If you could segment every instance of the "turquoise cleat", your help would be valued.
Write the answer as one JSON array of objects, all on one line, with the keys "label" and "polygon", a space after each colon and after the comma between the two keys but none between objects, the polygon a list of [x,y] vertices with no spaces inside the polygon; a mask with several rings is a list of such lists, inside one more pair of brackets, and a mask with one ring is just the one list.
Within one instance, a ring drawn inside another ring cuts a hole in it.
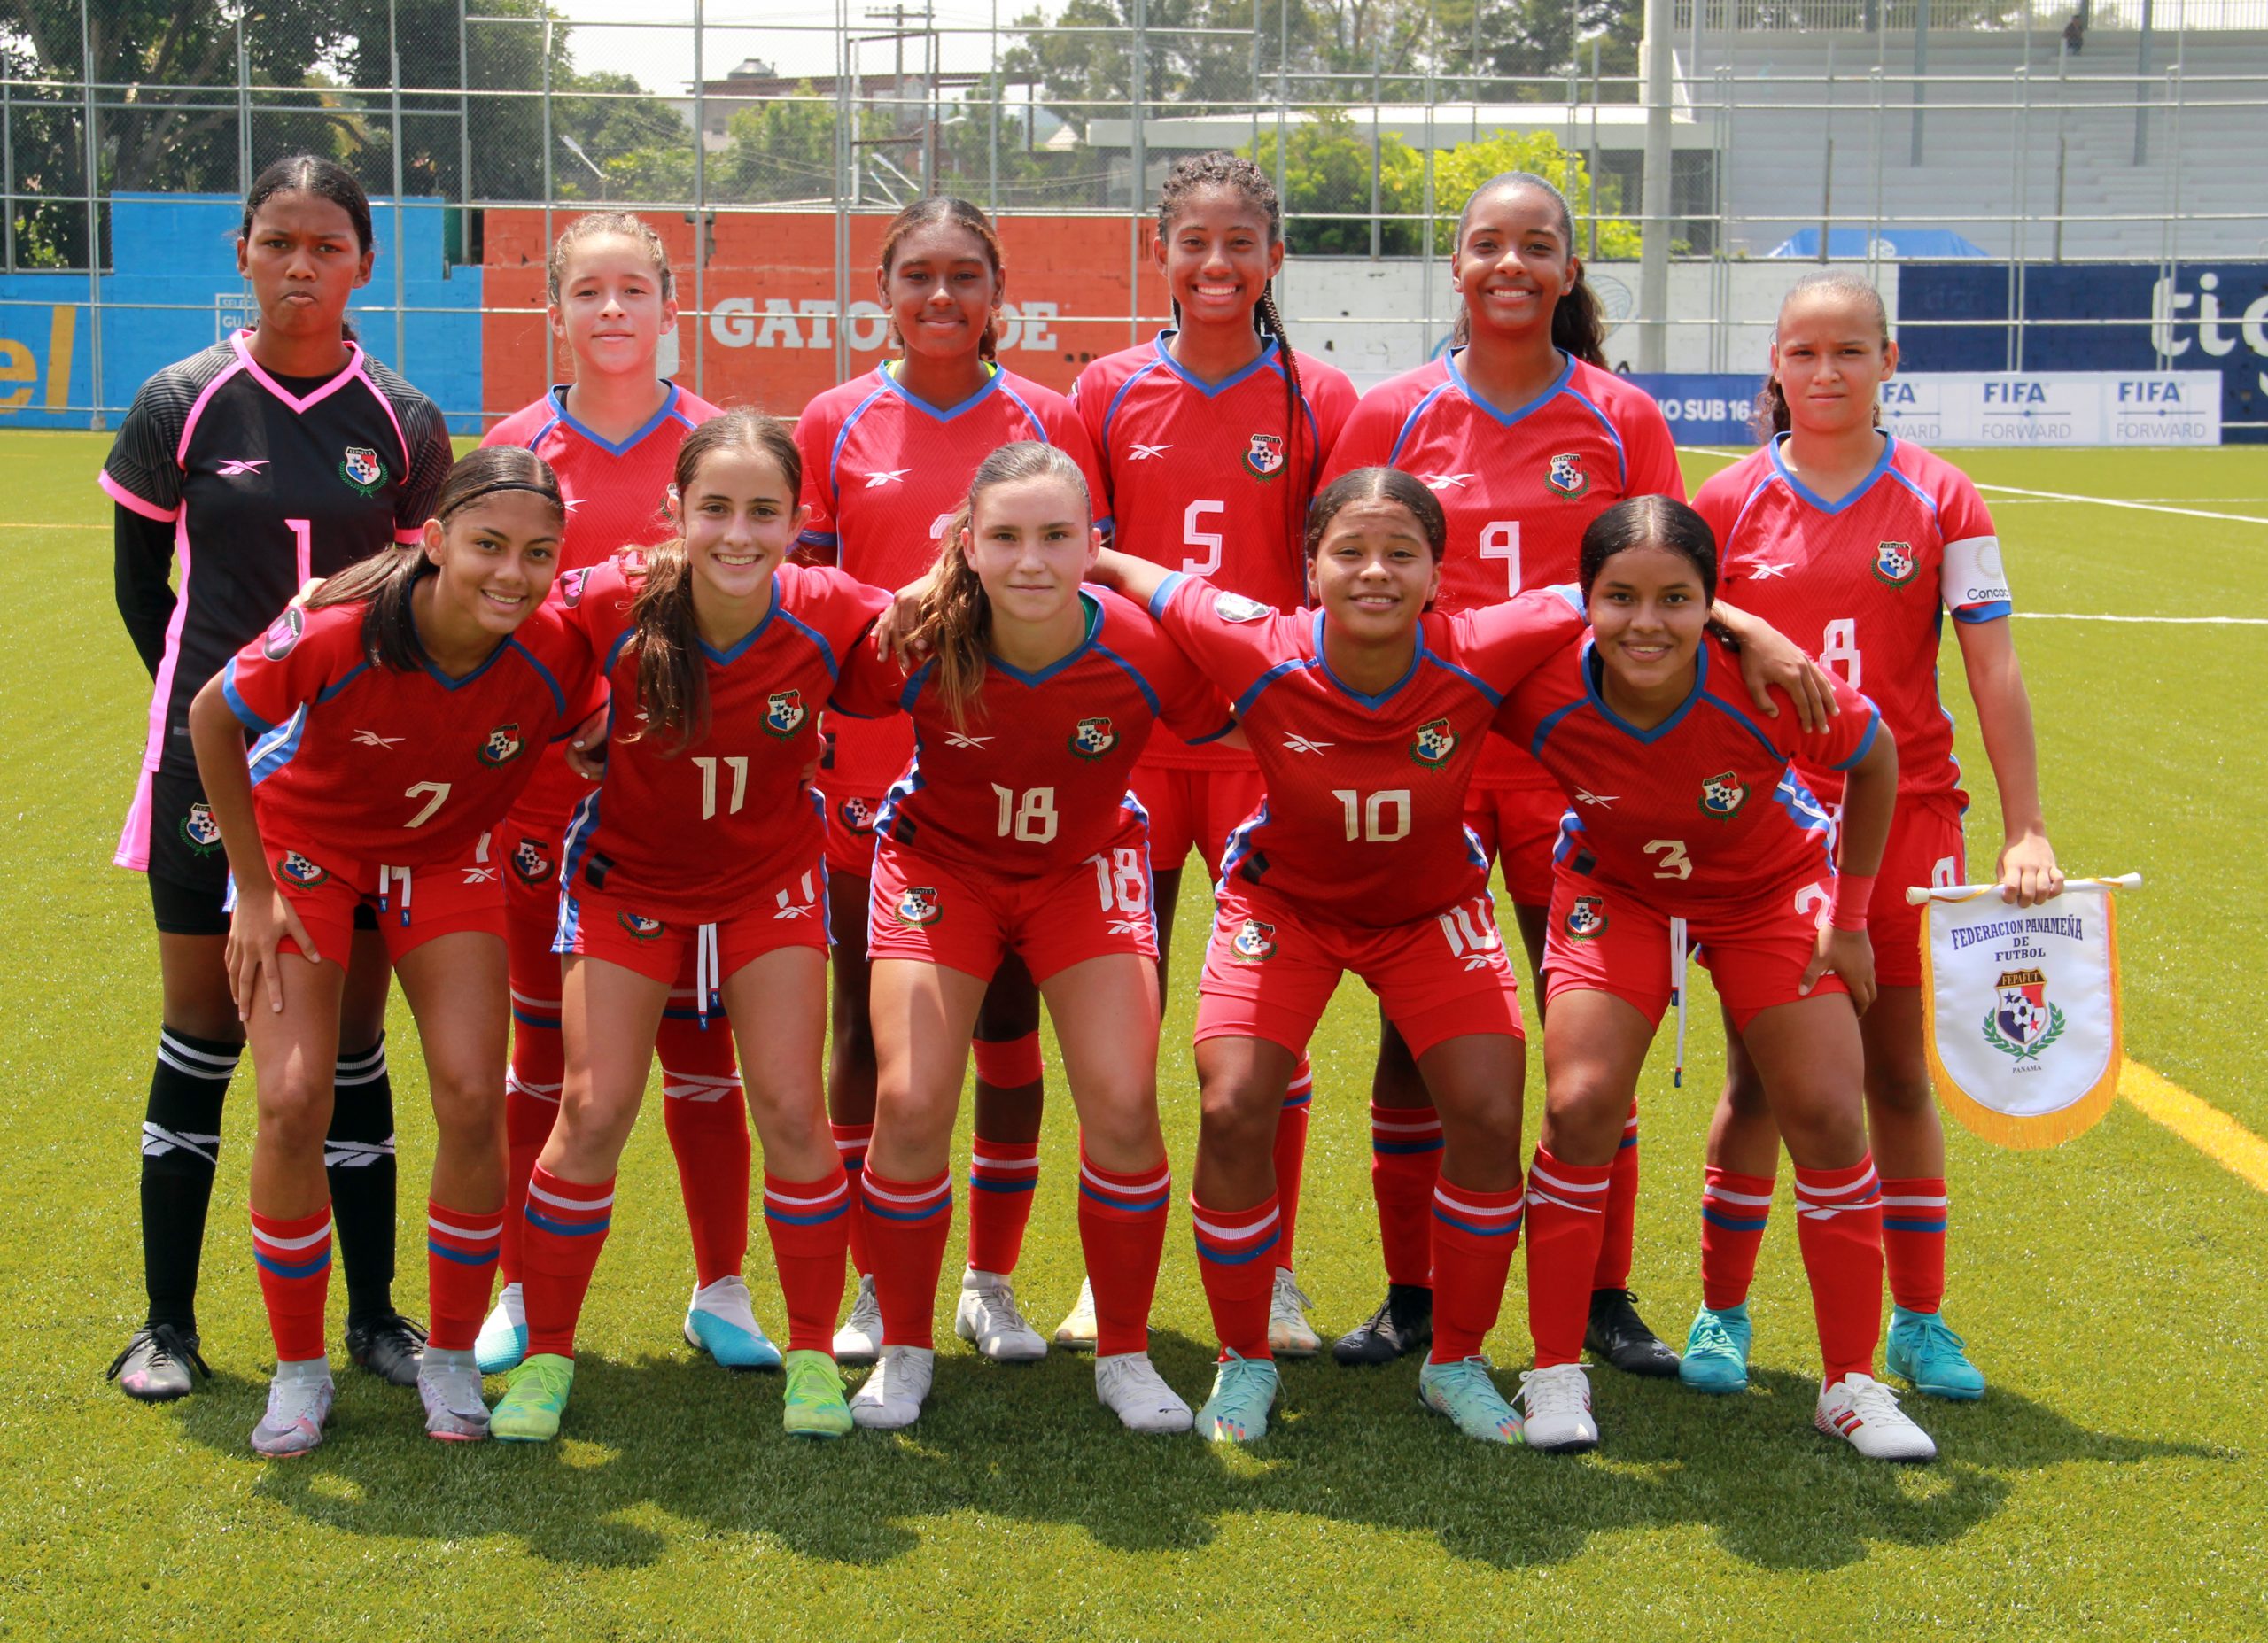
[{"label": "turquoise cleat", "polygon": [[1682,1383],[1694,1390],[1713,1394],[1736,1393],[1747,1388],[1751,1329],[1746,1303],[1715,1312],[1704,1306],[1699,1309],[1690,1329],[1678,1373]]},{"label": "turquoise cleat", "polygon": [[1447,1416],[1463,1435],[1479,1441],[1514,1445],[1524,1442],[1524,1417],[1501,1395],[1490,1375],[1487,1360],[1476,1356],[1445,1363],[1428,1362],[1420,1369],[1418,1396],[1425,1407]]},{"label": "turquoise cleat", "polygon": [[743,1280],[732,1275],[695,1290],[686,1316],[683,1333],[688,1344],[706,1352],[721,1367],[737,1369],[770,1369],[781,1366],[781,1352],[765,1335],[753,1315],[750,1296]]},{"label": "turquoise cleat", "polygon": [[477,1337],[474,1349],[477,1367],[483,1376],[507,1373],[517,1367],[526,1357],[528,1335],[520,1283],[508,1283],[500,1291],[494,1307],[484,1321]]},{"label": "turquoise cleat", "polygon": [[1894,1306],[1885,1361],[1890,1371],[1907,1380],[1918,1392],[1954,1401],[1977,1401],[1984,1396],[1985,1378],[1966,1356],[1964,1340],[1946,1325],[1939,1313],[1918,1313]]},{"label": "turquoise cleat", "polygon": [[1214,1442],[1242,1444],[1256,1441],[1267,1435],[1270,1413],[1280,1392],[1279,1376],[1272,1360],[1246,1358],[1226,1350],[1218,1365],[1211,1393],[1196,1417],[1195,1429]]}]

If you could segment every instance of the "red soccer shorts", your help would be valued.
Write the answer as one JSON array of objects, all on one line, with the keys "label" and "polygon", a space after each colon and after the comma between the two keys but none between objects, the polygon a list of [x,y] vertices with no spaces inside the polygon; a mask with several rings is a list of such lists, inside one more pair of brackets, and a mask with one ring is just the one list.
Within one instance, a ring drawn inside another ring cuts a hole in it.
[{"label": "red soccer shorts", "polygon": [[1908,887],[1944,887],[1967,882],[1961,807],[1950,794],[1899,796],[1868,913],[1879,986],[1918,987],[1922,980],[1920,951],[1924,909],[1907,904],[1905,893]]},{"label": "red soccer shorts", "polygon": [[1464,821],[1480,841],[1487,856],[1500,864],[1508,895],[1516,905],[1542,907],[1551,901],[1554,877],[1552,856],[1567,801],[1557,789],[1483,788],[1476,785],[1467,791]]},{"label": "red soccer shorts", "polygon": [[1135,822],[1112,845],[1068,869],[1028,879],[995,878],[944,867],[886,839],[878,845],[873,866],[868,922],[868,959],[905,959],[944,965],[990,981],[1007,951],[1021,955],[1036,982],[1042,983],[1075,964],[1110,954],[1135,954],[1153,961],[1157,955],[1148,856],[1142,828]]},{"label": "red soccer shorts", "polygon": [[[470,930],[506,937],[505,895],[491,834],[484,833],[463,855],[451,860],[406,866],[362,861],[284,841],[263,840],[272,875],[325,960],[346,964],[351,949],[356,906],[371,907],[391,962],[439,936]],[[301,951],[288,936],[278,947],[279,953]]]},{"label": "red soccer shorts", "polygon": [[1302,1051],[1344,973],[1352,971],[1371,988],[1416,1058],[1455,1036],[1498,1033],[1524,1038],[1513,968],[1506,959],[1489,895],[1482,893],[1433,918],[1383,928],[1351,926],[1299,911],[1285,895],[1233,880],[1221,888],[1202,972],[1195,1041],[1226,1035],[1264,1038],[1296,1053]]},{"label": "red soccer shorts", "polygon": [[676,984],[694,967],[695,948],[705,926],[714,926],[716,946],[716,978],[720,983],[758,957],[782,948],[802,946],[825,952],[828,946],[826,869],[822,856],[813,855],[711,921],[689,921],[650,917],[636,910],[634,891],[627,897],[577,887],[560,896],[554,951],[612,962],[665,986]]},{"label": "red soccer shorts", "polygon": [[[1550,908],[1544,960],[1545,1000],[1575,990],[1603,991],[1622,999],[1658,1025],[1672,997],[1672,947],[1668,916],[1632,891],[1606,886],[1562,867]],[[1761,1010],[1807,997],[1848,991],[1832,972],[1821,976],[1807,996],[1798,991],[1815,949],[1818,926],[1828,911],[1829,886],[1823,879],[1816,884],[1783,884],[1749,906],[1722,917],[1689,919],[1688,930],[1736,1028],[1744,1029]]]},{"label": "red soccer shorts", "polygon": [[1151,855],[1153,864],[1167,872],[1181,868],[1193,847],[1204,860],[1209,875],[1216,879],[1228,835],[1259,807],[1265,787],[1256,768],[1218,767],[1200,769],[1168,767],[1138,763],[1132,775],[1132,790],[1148,815]]},{"label": "red soccer shorts", "polygon": [[886,795],[882,794],[822,794],[826,862],[829,873],[864,878],[873,873],[876,841],[874,827]]}]

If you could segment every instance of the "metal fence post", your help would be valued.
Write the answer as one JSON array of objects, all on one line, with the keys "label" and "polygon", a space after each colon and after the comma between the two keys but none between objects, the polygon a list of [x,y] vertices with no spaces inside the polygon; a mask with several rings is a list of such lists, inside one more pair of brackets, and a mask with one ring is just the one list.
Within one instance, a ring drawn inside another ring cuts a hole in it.
[{"label": "metal fence post", "polygon": [[993,65],[988,104],[988,213],[997,220],[999,213],[998,182],[999,141],[999,117],[1003,89],[999,70],[998,0],[991,0],[988,40],[990,58]]},{"label": "metal fence post", "polygon": [[705,267],[708,254],[709,222],[706,196],[706,164],[704,34],[704,0],[694,0],[695,199],[694,204],[694,386],[696,396],[704,392],[705,337],[708,324],[705,297]]},{"label": "metal fence post", "polygon": [[86,175],[86,205],[89,321],[91,431],[105,430],[103,355],[100,221],[98,194],[100,190],[100,151],[93,43],[89,18],[88,0],[80,0],[82,55],[82,114]]},{"label": "metal fence post", "polygon": [[2141,0],[2135,81],[2135,119],[2132,164],[2138,168],[2148,163],[2148,82],[2154,19],[2154,0]]},{"label": "metal fence post", "polygon": [[14,173],[12,144],[12,74],[0,82],[0,173],[4,178],[5,222],[0,224],[0,261],[4,261],[5,272],[15,272]]},{"label": "metal fence post", "polygon": [[407,378],[410,369],[407,351],[405,223],[403,210],[404,170],[402,154],[401,99],[396,0],[388,0],[393,245],[392,249],[394,296],[394,369]]},{"label": "metal fence post", "polygon": [[468,25],[466,0],[457,0],[460,122],[460,170],[459,192],[461,205],[460,252],[468,263],[472,262],[472,201],[474,195],[470,132]]},{"label": "metal fence post", "polygon": [[253,175],[249,67],[244,15],[240,12],[235,23],[237,83],[238,107],[238,146],[239,194],[248,197]]},{"label": "metal fence post", "polygon": [[835,311],[834,330],[835,379],[846,380],[850,373],[848,332],[850,237],[849,208],[856,159],[854,106],[850,101],[852,88],[852,60],[847,0],[837,0],[837,55],[835,141],[836,173],[834,190]]}]

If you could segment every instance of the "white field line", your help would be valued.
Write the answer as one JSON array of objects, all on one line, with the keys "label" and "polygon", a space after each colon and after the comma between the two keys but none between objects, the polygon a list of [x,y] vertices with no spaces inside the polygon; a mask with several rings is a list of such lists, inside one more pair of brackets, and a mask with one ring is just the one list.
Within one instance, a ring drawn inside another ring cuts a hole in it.
[{"label": "white field line", "polygon": [[2138,511],[2147,511],[2230,522],[2268,525],[2268,517],[2204,510],[2148,502],[2035,490],[1973,481],[1980,491],[1994,492],[2027,499],[2071,503],[2087,503]]},{"label": "white field line", "polygon": [[2268,617],[2224,616],[2162,616],[2113,614],[2047,612],[2019,610],[2012,613],[2015,617],[2036,620],[2056,620],[2151,624],[2268,626]]}]

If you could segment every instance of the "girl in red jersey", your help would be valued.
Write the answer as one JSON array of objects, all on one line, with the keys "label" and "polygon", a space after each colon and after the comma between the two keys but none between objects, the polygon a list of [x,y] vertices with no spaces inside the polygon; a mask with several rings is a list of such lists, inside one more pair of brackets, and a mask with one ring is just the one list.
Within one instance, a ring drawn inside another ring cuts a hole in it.
[{"label": "girl in red jersey", "polygon": [[1402,470],[1371,467],[1328,484],[1311,508],[1306,539],[1311,610],[1284,613],[1125,554],[1105,554],[1101,573],[1150,609],[1231,699],[1264,777],[1264,800],[1230,842],[1200,988],[1196,1051],[1203,1110],[1192,1205],[1201,1275],[1223,1350],[1199,1429],[1217,1442],[1262,1438],[1279,1386],[1268,1337],[1269,1254],[1281,1221],[1270,1142],[1291,1071],[1344,971],[1362,974],[1409,1042],[1440,1105],[1446,1153],[1433,1194],[1433,1277],[1439,1298],[1431,1358],[1418,1378],[1422,1400],[1481,1441],[1518,1442],[1520,1419],[1495,1389],[1480,1350],[1497,1313],[1522,1214],[1518,1143],[1524,1054],[1515,980],[1495,925],[1485,856],[1464,821],[1465,789],[1503,694],[1582,627],[1571,590],[1541,591],[1455,616],[1429,610],[1441,588],[1447,525],[1433,492]]},{"label": "girl in red jersey", "polygon": [[878,816],[867,939],[879,1098],[862,1183],[883,1330],[879,1363],[850,1402],[860,1425],[897,1429],[918,1419],[933,1380],[933,1306],[952,1209],[948,1153],[973,1027],[989,981],[1006,956],[1018,955],[1047,1000],[1081,1124],[1079,1228],[1098,1312],[1097,1398],[1132,1430],[1186,1431],[1191,1414],[1149,1363],[1146,1335],[1171,1190],[1156,1101],[1158,996],[1146,819],[1126,781],[1154,722],[1192,741],[1231,732],[1226,707],[1142,610],[1114,594],[1081,589],[1099,543],[1080,465],[1060,448],[1020,441],[982,462],[904,640],[908,653],[927,657],[912,673],[867,653],[847,667],[834,700],[851,714],[908,714],[916,750]]},{"label": "girl in red jersey", "polygon": [[533,1170],[523,1214],[528,1351],[493,1414],[497,1437],[538,1441],[555,1437],[572,1382],[574,1327],[611,1219],[617,1165],[642,1099],[654,1037],[675,980],[689,964],[700,1019],[721,1012],[744,1052],[749,1106],[765,1150],[764,1206],[789,1321],[784,1425],[798,1437],[840,1437],[851,1426],[828,1341],[843,1289],[850,1189],[827,1127],[820,1081],[827,962],[823,831],[804,774],[819,752],[816,715],[885,596],[832,569],[783,564],[803,520],[797,451],[779,422],[743,408],[703,423],[679,448],[672,497],[682,539],[570,577],[563,596],[609,677],[614,702],[604,779],[580,803],[566,835],[555,948],[563,957],[565,1077],[560,1111]]},{"label": "girl in red jersey", "polygon": [[[1441,357],[1369,392],[1348,420],[1326,472],[1386,463],[1415,474],[1441,498],[1449,532],[1442,571],[1442,609],[1457,612],[1495,603],[1523,590],[1573,581],[1582,530],[1605,508],[1626,496],[1686,495],[1672,438],[1658,405],[1641,390],[1604,368],[1603,315],[1576,254],[1572,210],[1557,188],[1533,173],[1505,173],[1475,190],[1461,213],[1450,267],[1460,306],[1451,349]],[[1377,1314],[1333,1347],[1342,1363],[1381,1363],[1424,1345],[1430,1326],[1428,1206],[1441,1144],[1423,1082],[1389,1024],[1384,1032],[1373,1092],[1373,1176],[1389,1290]],[[1552,885],[1550,851],[1563,801],[1549,778],[1518,750],[1499,742],[1485,752],[1470,795],[1470,824],[1502,871],[1532,968],[1540,965]],[[1595,1289],[1590,1344],[1621,1368],[1645,1375],[1674,1374],[1677,1360],[1637,1316],[1627,1286],[1638,1159],[1635,1105],[1626,1128]]]},{"label": "girl in red jersey", "polygon": [[[1107,474],[1116,546],[1281,608],[1297,608],[1304,595],[1300,539],[1308,503],[1356,397],[1343,371],[1291,349],[1270,291],[1284,254],[1280,204],[1267,174],[1247,159],[1218,151],[1183,158],[1167,176],[1160,198],[1152,257],[1171,295],[1176,325],[1149,342],[1097,360],[1083,370],[1071,395]],[[1135,776],[1135,790],[1150,818],[1163,991],[1183,868],[1192,846],[1216,876],[1228,834],[1259,800],[1259,775],[1247,750],[1153,740]],[[1269,1337],[1278,1356],[1310,1356],[1320,1348],[1293,1273],[1293,1236],[1313,1081],[1304,1059],[1292,1079],[1275,1141],[1284,1234],[1275,1251]],[[1091,1297],[1086,1290],[1055,1337],[1060,1345],[1091,1345]]]},{"label": "girl in red jersey", "polygon": [[503,894],[493,837],[547,741],[567,733],[587,709],[588,660],[555,608],[545,607],[565,513],[554,477],[538,458],[509,449],[476,452],[454,466],[418,546],[399,546],[328,579],[305,608],[291,607],[198,693],[189,716],[200,773],[228,853],[237,895],[228,942],[231,988],[254,1058],[260,1112],[250,1182],[254,1252],[278,1359],[266,1412],[250,1438],[268,1457],[300,1454],[320,1444],[333,1398],[322,1329],[330,1259],[331,1214],[322,1164],[346,970],[358,908],[369,907],[420,1029],[439,1132],[428,1215],[431,1327],[417,1382],[432,1437],[478,1440],[489,1430],[471,1348],[493,1276],[502,1213],[501,1085],[507,1015]]},{"label": "girl in red jersey", "polygon": [[[1529,1310],[1536,1366],[1522,1377],[1527,1445],[1550,1452],[1589,1448],[1599,1438],[1580,1352],[1612,1169],[1628,1105],[1661,1015],[1680,990],[1688,944],[1696,943],[1795,1155],[1804,1262],[1810,1276],[1825,1368],[1814,1424],[1874,1459],[1928,1460],[1935,1448],[1872,1375],[1880,1329],[1882,1205],[1865,1136],[1860,1021],[1875,991],[1866,911],[1896,795],[1898,749],[1869,701],[1838,684],[1841,713],[1819,734],[1802,733],[1791,711],[1764,720],[1727,687],[1738,669],[1731,647],[1706,629],[1716,587],[1715,546],[1701,517],[1668,498],[1620,501],[1593,522],[1584,537],[1580,573],[1593,632],[1531,676],[1506,701],[1495,727],[1542,761],[1567,795],[1544,965],[1546,1109],[1527,1180]],[[1829,858],[1833,824],[1790,766],[1795,757],[1847,775],[1839,861]]]},{"label": "girl in red jersey", "polygon": [[[667,250],[650,227],[625,212],[591,212],[571,223],[554,244],[548,267],[550,327],[572,356],[574,377],[491,428],[482,443],[528,447],[552,465],[571,510],[561,562],[564,571],[593,567],[624,546],[656,546],[672,533],[664,498],[682,441],[718,408],[657,374],[657,350],[678,321]],[[509,1370],[527,1352],[519,1246],[529,1173],[553,1126],[564,1073],[559,1027],[561,962],[550,948],[556,926],[562,836],[584,785],[555,757],[540,768],[501,837],[510,915],[515,1030],[506,1100],[509,1169],[501,1292],[478,1345],[484,1373]],[[702,1028],[689,959],[658,1029],[664,1120],[692,1236],[696,1283],[681,1325],[686,1339],[731,1368],[776,1366],[781,1355],[756,1321],[741,1268],[748,1249],[750,1143],[730,1034]]]},{"label": "girl in red jersey", "polygon": [[[1876,394],[1898,362],[1880,296],[1850,275],[1820,275],[1799,281],[1782,306],[1759,417],[1773,431],[1765,447],[1707,481],[1696,502],[1719,535],[1727,592],[1794,635],[1818,635],[1820,658],[1879,703],[1902,748],[1899,802],[1872,911],[1883,991],[1863,1021],[1868,1132],[1883,1173],[1884,1244],[1894,1308],[1886,1362],[1918,1391],[1957,1400],[1981,1398],[1985,1382],[1942,1316],[1947,1212],[1944,1137],[1925,1061],[1920,965],[1921,911],[1904,901],[1907,887],[1964,882],[1963,794],[1937,681],[1941,619],[1949,611],[2000,802],[2004,838],[1996,869],[2006,900],[2027,907],[2059,892],[2062,880],[2043,821],[2031,707],[2010,632],[2008,590],[1992,522],[1975,487],[1952,465],[1877,427]],[[1768,1212],[1779,1142],[1752,1064],[1736,1052],[1713,1129],[1703,1208],[1705,1300],[1689,1341],[1684,1379],[1705,1390],[1736,1390],[1746,1383],[1747,1290]],[[1805,766],[1823,800],[1838,796],[1833,773]]]},{"label": "girl in red jersey", "polygon": [[[248,193],[236,251],[259,311],[257,325],[158,372],[137,392],[99,477],[114,506],[117,601],[129,634],[153,681],[141,779],[114,859],[146,875],[156,925],[164,1011],[140,1139],[140,1200],[148,1313],[109,1373],[131,1397],[160,1401],[188,1393],[199,1358],[195,1300],[224,1099],[244,1044],[224,965],[226,858],[190,747],[185,717],[195,692],[313,576],[334,573],[402,539],[416,541],[453,459],[444,420],[431,400],[359,348],[345,317],[353,291],[369,281],[375,246],[369,201],[354,175],[332,161],[302,153],[266,167]],[[393,1306],[396,1172],[392,1108],[383,1033],[389,979],[376,932],[366,930],[348,966],[328,1154],[348,1298],[347,1352],[398,1384],[415,1384],[421,1331]]]},{"label": "girl in red jersey", "polygon": [[[1005,443],[1038,439],[1072,456],[1094,497],[1106,495],[1077,415],[1060,395],[1006,370],[994,357],[1004,280],[1000,245],[984,213],[967,201],[936,196],[908,205],[885,229],[875,279],[900,352],[895,360],[815,398],[796,422],[809,511],[801,556],[838,565],[871,585],[893,588],[913,583],[936,562],[941,529],[961,503],[978,464]],[[968,1259],[955,1329],[996,1360],[1042,1357],[1047,1343],[1021,1316],[1010,1283],[1037,1184],[1042,1084],[1037,990],[1013,955],[990,990],[975,1026],[976,1094]],[[865,911],[876,817],[913,745],[905,726],[832,720],[820,786],[827,797],[829,871],[843,882],[834,902],[835,949],[828,1101],[837,1143],[855,1182],[873,1133],[875,1059],[868,1019]],[[879,1321],[862,1211],[853,1210],[852,1258],[862,1276],[858,1295],[835,1348],[843,1361],[866,1361],[876,1353]]]}]

